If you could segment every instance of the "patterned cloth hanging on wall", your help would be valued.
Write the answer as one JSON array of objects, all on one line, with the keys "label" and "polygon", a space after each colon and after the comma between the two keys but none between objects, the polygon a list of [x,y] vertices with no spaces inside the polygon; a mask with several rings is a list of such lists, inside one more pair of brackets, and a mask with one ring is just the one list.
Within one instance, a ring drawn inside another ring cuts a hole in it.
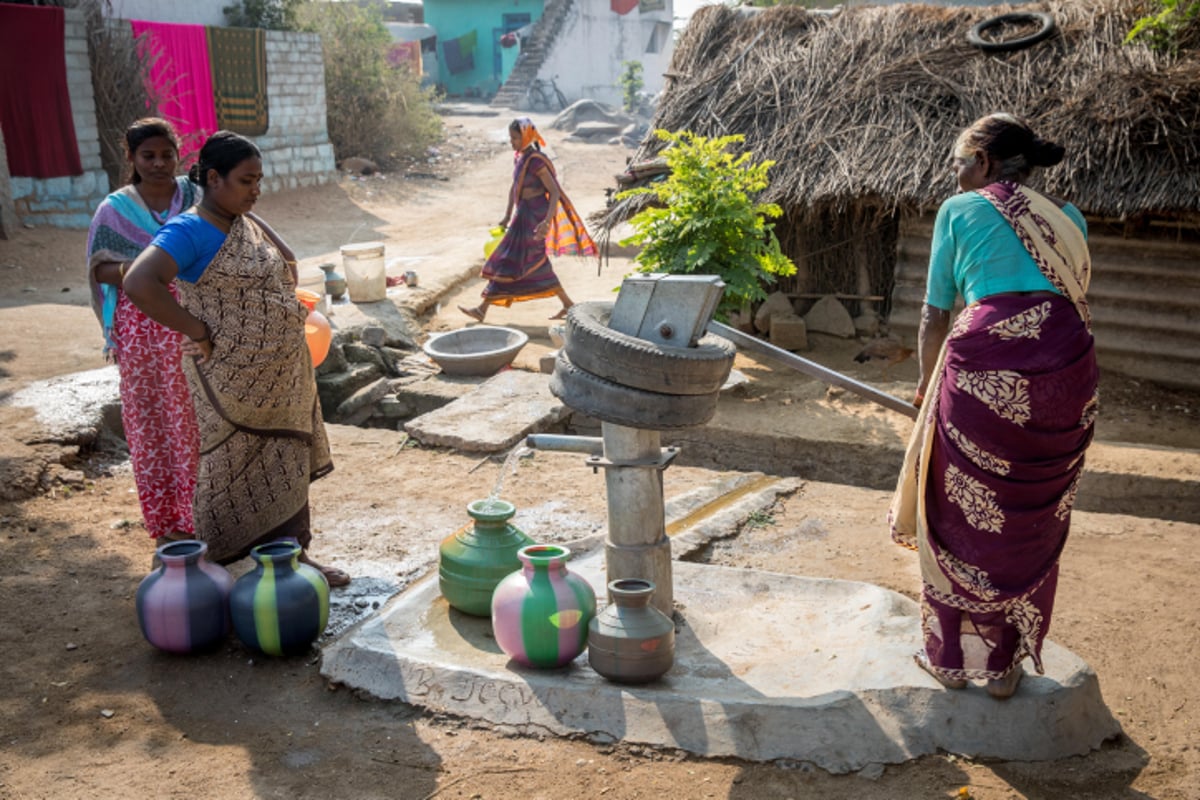
[{"label": "patterned cloth hanging on wall", "polygon": [[261,29],[213,27],[208,26],[206,32],[211,64],[213,91],[217,121],[220,127],[246,136],[262,136],[269,130],[269,106],[267,94],[267,71],[265,41],[265,31]]},{"label": "patterned cloth hanging on wall", "polygon": [[3,131],[10,175],[23,177],[49,178],[79,175],[83,173],[68,92],[65,56],[65,16],[63,8],[0,4],[0,127]]},{"label": "patterned cloth hanging on wall", "polygon": [[477,41],[477,32],[474,30],[454,39],[442,41],[443,54],[447,69],[452,75],[472,70],[475,66],[474,57]]},{"label": "patterned cloth hanging on wall", "polygon": [[422,67],[421,46],[420,41],[409,41],[407,42],[393,42],[389,47],[386,57],[389,64],[395,68],[406,67],[413,76],[421,77],[423,71]]},{"label": "patterned cloth hanging on wall", "polygon": [[153,57],[153,64],[147,79],[148,89],[153,97],[158,97],[158,114],[173,124],[180,138],[181,155],[185,156],[198,150],[209,135],[218,129],[213,93],[212,72],[205,26],[131,20],[134,37],[146,36],[143,45],[144,58]]}]

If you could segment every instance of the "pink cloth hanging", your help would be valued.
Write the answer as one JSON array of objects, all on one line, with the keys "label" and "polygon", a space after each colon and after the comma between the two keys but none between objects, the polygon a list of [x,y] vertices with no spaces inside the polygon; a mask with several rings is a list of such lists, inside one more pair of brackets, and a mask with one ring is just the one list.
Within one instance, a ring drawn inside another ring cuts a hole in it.
[{"label": "pink cloth hanging", "polygon": [[132,31],[135,38],[148,33],[145,45],[156,58],[147,81],[149,90],[159,98],[158,114],[172,123],[180,137],[181,158],[200,149],[207,137],[218,129],[209,52],[205,27],[201,25],[166,23],[141,20],[131,20]]}]

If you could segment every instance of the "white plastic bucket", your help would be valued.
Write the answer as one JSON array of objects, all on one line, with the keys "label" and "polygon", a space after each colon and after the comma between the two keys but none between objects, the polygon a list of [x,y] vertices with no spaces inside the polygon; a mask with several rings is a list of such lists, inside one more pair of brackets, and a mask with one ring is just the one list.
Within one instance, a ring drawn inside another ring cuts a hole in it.
[{"label": "white plastic bucket", "polygon": [[345,245],[340,248],[349,299],[355,303],[380,301],[386,299],[385,245],[381,242],[368,242],[357,244]]}]

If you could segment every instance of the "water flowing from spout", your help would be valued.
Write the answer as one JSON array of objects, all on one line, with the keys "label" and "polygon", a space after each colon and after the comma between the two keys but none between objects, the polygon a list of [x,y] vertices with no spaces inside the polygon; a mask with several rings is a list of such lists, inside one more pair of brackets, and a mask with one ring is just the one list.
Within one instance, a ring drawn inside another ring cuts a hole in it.
[{"label": "water flowing from spout", "polygon": [[516,471],[518,459],[533,456],[534,450],[522,444],[513,448],[506,457],[496,481],[481,510],[486,510],[495,501],[499,501],[505,480],[508,476]]}]

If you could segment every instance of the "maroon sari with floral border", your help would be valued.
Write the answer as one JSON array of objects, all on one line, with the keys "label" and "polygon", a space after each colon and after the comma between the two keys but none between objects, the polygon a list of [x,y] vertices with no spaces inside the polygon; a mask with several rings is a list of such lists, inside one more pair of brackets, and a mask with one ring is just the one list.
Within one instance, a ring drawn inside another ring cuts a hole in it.
[{"label": "maroon sari with floral border", "polygon": [[919,551],[923,582],[921,626],[925,655],[933,672],[949,680],[1003,678],[1030,655],[1039,674],[1044,672],[1040,654],[1052,614],[1060,557],[1068,534],[1070,515],[1097,408],[1097,370],[1084,293],[1090,268],[1083,234],[1051,201],[1017,184],[1001,183],[980,190],[1011,223],[1040,269],[1065,296],[1043,293],[993,295],[967,307],[955,321],[941,354],[932,386],[914,432],[889,517],[894,541]]}]

